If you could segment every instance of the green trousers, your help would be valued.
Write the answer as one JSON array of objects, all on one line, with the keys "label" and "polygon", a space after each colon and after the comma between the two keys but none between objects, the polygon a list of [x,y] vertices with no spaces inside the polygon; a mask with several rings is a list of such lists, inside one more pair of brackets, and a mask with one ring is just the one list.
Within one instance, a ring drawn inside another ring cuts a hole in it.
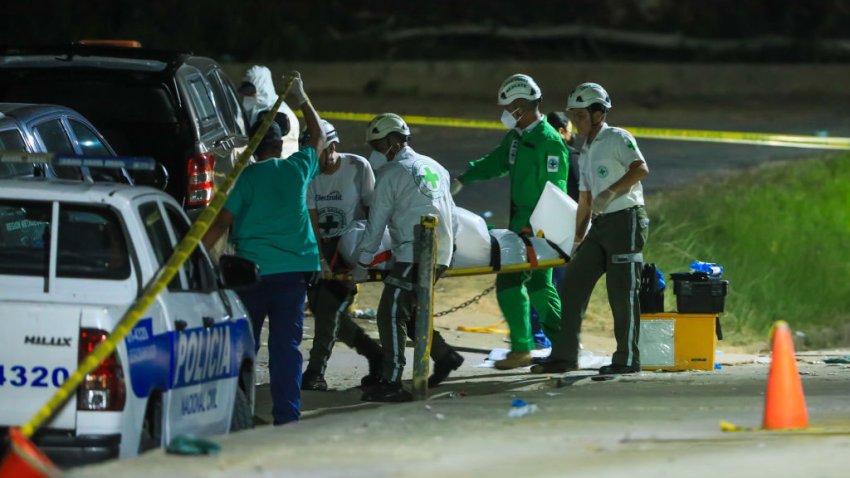
[{"label": "green trousers", "polygon": [[581,325],[589,299],[596,284],[602,275],[606,274],[608,298],[614,321],[614,331],[617,347],[612,358],[613,364],[635,367],[639,367],[640,361],[638,346],[640,323],[639,288],[643,261],[642,250],[647,239],[649,221],[644,207],[640,206],[599,216],[593,220],[593,225],[566,268],[566,277],[559,287],[559,293],[563,304],[560,333],[550,336],[553,346],[550,359],[565,362],[576,367],[578,363]]},{"label": "green trousers", "polygon": [[556,289],[552,282],[552,269],[499,274],[496,279],[497,301],[508,324],[510,332],[511,350],[515,352],[527,352],[534,349],[534,340],[531,332],[530,317],[530,305],[534,306],[538,313],[545,333],[549,338],[560,331],[561,303]]}]

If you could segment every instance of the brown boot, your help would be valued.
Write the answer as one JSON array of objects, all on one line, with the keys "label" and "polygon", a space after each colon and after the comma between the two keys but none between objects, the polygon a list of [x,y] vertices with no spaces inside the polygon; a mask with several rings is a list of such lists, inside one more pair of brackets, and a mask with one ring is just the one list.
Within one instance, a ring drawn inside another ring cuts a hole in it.
[{"label": "brown boot", "polygon": [[516,368],[528,366],[532,364],[530,352],[516,352],[512,351],[507,354],[506,359],[496,361],[494,365],[496,369],[503,370],[508,370]]}]

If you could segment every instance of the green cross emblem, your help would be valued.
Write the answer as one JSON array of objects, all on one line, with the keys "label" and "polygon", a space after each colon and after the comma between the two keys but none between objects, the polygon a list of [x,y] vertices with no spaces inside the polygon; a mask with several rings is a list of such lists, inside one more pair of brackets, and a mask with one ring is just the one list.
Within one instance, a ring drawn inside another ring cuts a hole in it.
[{"label": "green cross emblem", "polygon": [[598,173],[600,177],[604,178],[608,175],[608,171],[606,167],[604,166],[600,166],[598,169]]},{"label": "green cross emblem", "polygon": [[429,184],[431,190],[437,189],[438,182],[441,176],[432,172],[430,168],[426,166],[424,169],[426,174],[423,176],[423,180]]}]

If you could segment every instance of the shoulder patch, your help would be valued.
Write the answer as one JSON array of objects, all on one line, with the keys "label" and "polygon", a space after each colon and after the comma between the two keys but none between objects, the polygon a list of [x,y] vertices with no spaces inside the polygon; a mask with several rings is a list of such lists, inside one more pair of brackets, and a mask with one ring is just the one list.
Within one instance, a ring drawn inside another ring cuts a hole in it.
[{"label": "shoulder patch", "polygon": [[557,173],[559,170],[559,156],[547,156],[547,172],[552,173]]}]

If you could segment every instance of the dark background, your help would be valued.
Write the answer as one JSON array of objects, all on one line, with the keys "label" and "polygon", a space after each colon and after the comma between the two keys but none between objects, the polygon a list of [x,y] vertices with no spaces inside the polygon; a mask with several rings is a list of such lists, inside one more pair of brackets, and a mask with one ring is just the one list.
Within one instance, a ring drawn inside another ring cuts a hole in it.
[{"label": "dark background", "polygon": [[485,59],[601,61],[749,62],[844,62],[849,59],[850,2],[837,0],[794,1],[790,0],[690,0],[504,1],[348,1],[196,0],[191,2],[86,0],[41,2],[5,0],[0,11],[0,41],[4,44],[40,44],[63,43],[86,38],[139,39],[145,46],[184,49],[225,61],[313,60],[320,61],[411,59]]}]

